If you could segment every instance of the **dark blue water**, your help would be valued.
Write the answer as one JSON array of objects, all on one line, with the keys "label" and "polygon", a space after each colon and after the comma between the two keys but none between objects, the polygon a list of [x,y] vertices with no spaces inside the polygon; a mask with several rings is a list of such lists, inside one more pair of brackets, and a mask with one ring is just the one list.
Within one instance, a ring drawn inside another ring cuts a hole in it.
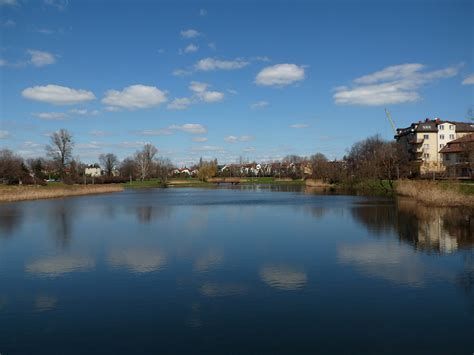
[{"label": "dark blue water", "polygon": [[411,202],[352,196],[318,195],[308,191],[288,191],[284,188],[244,187],[213,189],[164,189],[129,191],[114,194],[6,204],[0,205],[0,354],[209,354],[316,353],[339,354],[473,354],[474,347],[474,217],[467,211],[424,208]]}]

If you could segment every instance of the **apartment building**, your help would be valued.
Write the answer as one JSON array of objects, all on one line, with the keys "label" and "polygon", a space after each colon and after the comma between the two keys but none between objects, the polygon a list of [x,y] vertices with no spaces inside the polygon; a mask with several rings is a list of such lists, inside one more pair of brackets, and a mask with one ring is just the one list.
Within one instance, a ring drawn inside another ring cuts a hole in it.
[{"label": "apartment building", "polygon": [[438,118],[433,120],[429,119],[416,123],[412,123],[409,127],[398,129],[395,138],[403,147],[409,155],[411,161],[415,163],[419,173],[424,174],[431,172],[441,172],[445,171],[445,166],[442,155],[440,152],[446,145],[449,142],[469,134],[474,133],[474,123],[447,121]]}]

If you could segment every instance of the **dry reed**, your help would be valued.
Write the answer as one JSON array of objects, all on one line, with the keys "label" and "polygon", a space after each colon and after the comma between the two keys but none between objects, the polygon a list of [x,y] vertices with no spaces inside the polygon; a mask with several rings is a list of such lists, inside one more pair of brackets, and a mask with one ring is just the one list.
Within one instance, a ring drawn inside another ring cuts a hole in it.
[{"label": "dry reed", "polygon": [[118,184],[110,184],[106,185],[83,185],[61,186],[45,186],[47,187],[39,186],[0,186],[0,202],[6,202],[41,199],[58,198],[72,196],[77,196],[93,194],[98,194],[123,191],[123,187]]},{"label": "dry reed", "polygon": [[396,191],[398,195],[412,198],[427,205],[434,206],[444,206],[448,207],[453,206],[465,206],[474,207],[474,196],[462,193],[459,188],[459,187],[454,184],[450,185],[444,184],[444,186],[440,183],[432,181],[412,180],[399,180],[396,185]]}]

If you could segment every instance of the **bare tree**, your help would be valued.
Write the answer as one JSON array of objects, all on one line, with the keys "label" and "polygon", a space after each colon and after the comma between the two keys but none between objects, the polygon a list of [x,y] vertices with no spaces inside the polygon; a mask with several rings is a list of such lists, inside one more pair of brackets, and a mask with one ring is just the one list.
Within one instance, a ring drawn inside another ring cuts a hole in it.
[{"label": "bare tree", "polygon": [[160,158],[156,160],[156,175],[160,178],[163,183],[166,183],[168,179],[169,172],[172,170],[173,166],[171,162],[168,158]]},{"label": "bare tree", "polygon": [[24,177],[28,174],[22,158],[14,154],[11,150],[5,149],[0,150],[0,181],[10,184],[17,183],[21,184]]},{"label": "bare tree", "polygon": [[66,129],[62,129],[58,131],[53,133],[50,138],[51,144],[46,147],[47,153],[55,162],[62,178],[65,174],[65,169],[71,160],[72,158],[72,151],[74,143],[73,144],[72,136]]},{"label": "bare tree", "polygon": [[108,153],[106,154],[102,154],[99,156],[99,160],[106,173],[106,176],[112,176],[114,170],[118,164],[118,159],[116,155],[112,153]]},{"label": "bare tree", "polygon": [[120,173],[121,176],[126,177],[131,179],[136,177],[136,167],[135,160],[132,158],[128,157],[124,159],[120,165],[119,169]]},{"label": "bare tree", "polygon": [[149,177],[152,171],[154,158],[158,151],[155,146],[150,144],[146,144],[141,151],[137,151],[135,155],[135,161],[140,177],[142,181]]}]

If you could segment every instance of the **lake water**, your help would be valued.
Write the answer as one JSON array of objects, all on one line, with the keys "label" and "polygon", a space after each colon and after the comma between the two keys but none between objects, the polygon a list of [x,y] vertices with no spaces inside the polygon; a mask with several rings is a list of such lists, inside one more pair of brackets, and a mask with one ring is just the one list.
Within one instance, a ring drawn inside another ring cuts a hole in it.
[{"label": "lake water", "polygon": [[244,186],[233,188],[201,189],[178,188],[125,191],[121,193],[50,200],[0,204],[0,354],[105,354],[240,353],[247,354],[276,353],[381,354],[473,354],[474,347],[474,217],[466,211],[425,208],[409,201],[398,201],[369,197],[324,195],[300,188]]}]

